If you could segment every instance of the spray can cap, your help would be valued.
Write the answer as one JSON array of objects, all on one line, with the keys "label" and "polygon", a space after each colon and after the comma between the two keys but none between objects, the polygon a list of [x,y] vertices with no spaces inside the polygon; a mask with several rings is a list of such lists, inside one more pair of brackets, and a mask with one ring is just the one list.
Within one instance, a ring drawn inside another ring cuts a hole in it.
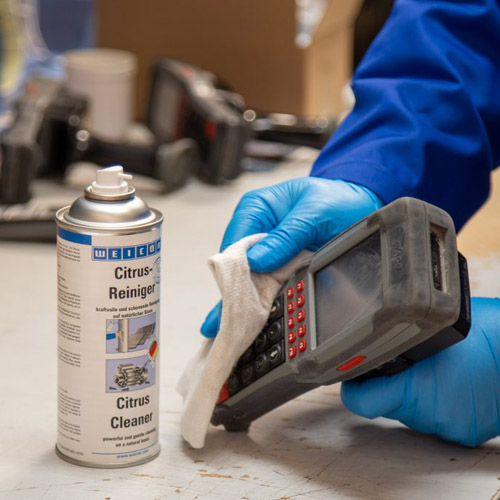
[{"label": "spray can cap", "polygon": [[132,179],[132,175],[123,173],[123,167],[117,165],[97,170],[96,175],[96,180],[92,182],[91,190],[94,195],[114,195],[125,194],[129,192],[129,187],[127,180]]}]

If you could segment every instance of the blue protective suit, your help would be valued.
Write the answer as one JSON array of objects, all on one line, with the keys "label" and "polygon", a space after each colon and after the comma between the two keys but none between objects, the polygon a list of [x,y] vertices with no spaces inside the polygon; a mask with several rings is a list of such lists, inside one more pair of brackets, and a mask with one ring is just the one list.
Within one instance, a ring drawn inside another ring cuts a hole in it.
[{"label": "blue protective suit", "polygon": [[352,85],[356,98],[355,108],[335,133],[318,158],[311,172],[313,176],[351,181],[369,188],[387,203],[401,196],[414,196],[439,206],[451,214],[458,230],[488,198],[490,171],[500,163],[500,2],[492,0],[397,0],[390,17],[355,72]]}]

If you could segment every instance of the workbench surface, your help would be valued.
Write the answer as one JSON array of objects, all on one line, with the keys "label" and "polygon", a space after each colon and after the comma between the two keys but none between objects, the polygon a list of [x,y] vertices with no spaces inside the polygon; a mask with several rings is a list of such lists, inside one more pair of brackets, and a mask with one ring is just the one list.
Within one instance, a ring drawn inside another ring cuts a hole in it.
[{"label": "workbench surface", "polygon": [[[218,499],[346,499],[415,500],[446,499],[463,500],[496,498],[500,485],[500,438],[474,449],[468,449],[408,430],[398,423],[381,418],[371,421],[353,415],[341,405],[338,385],[322,388],[300,397],[255,422],[247,434],[228,433],[220,428],[210,428],[204,450],[192,450],[181,438],[179,425],[182,402],[174,387],[187,360],[196,350],[200,340],[198,331],[206,313],[218,298],[217,288],[206,264],[207,257],[216,252],[225,226],[240,196],[246,191],[308,173],[309,161],[296,161],[270,172],[247,173],[230,185],[222,187],[206,186],[194,180],[183,189],[168,196],[142,192],[142,197],[165,214],[161,319],[162,350],[161,361],[161,409],[160,422],[161,456],[150,463],[125,469],[103,470],[79,467],[62,461],[54,453],[56,434],[56,252],[54,244],[0,243],[1,314],[0,343],[0,499],[19,500],[44,499],[78,500],[109,499]],[[500,246],[474,251],[478,236],[473,229],[466,228],[462,241],[470,264],[474,294],[500,295]],[[80,194],[78,190],[41,185],[37,194],[63,204]]]}]

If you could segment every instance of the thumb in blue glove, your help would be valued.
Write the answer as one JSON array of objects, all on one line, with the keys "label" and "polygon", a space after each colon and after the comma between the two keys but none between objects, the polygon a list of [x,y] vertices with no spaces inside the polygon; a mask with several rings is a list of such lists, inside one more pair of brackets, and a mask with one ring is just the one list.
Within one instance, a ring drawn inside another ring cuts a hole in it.
[{"label": "thumb in blue glove", "polygon": [[472,299],[472,328],[465,340],[420,362],[403,372],[392,376],[379,377],[361,382],[349,381],[342,384],[341,398],[346,407],[354,413],[372,419],[380,416],[401,421],[405,425],[420,432],[438,435],[444,439],[468,446],[475,446],[500,434],[500,299]]},{"label": "thumb in blue glove", "polygon": [[[249,250],[247,254],[250,267],[254,272],[270,272],[284,265],[304,249],[316,250],[333,237],[382,206],[383,202],[370,190],[359,185],[343,181],[310,177],[294,179],[272,186],[252,191],[244,195],[238,205],[226,230],[221,247],[221,252],[232,244],[247,236],[258,233],[269,233],[266,237]],[[218,331],[221,307],[220,302],[209,314],[201,329],[203,336],[214,337]]]}]

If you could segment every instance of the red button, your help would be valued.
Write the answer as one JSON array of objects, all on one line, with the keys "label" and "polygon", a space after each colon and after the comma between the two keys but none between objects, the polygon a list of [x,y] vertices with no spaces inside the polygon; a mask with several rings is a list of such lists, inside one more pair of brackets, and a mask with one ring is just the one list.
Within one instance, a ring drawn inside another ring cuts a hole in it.
[{"label": "red button", "polygon": [[287,310],[288,314],[292,314],[294,312],[295,306],[294,308],[294,304],[293,302],[289,302],[287,305]]},{"label": "red button", "polygon": [[298,336],[301,337],[305,336],[306,332],[306,326],[304,325],[300,325],[298,328]]},{"label": "red button", "polygon": [[289,329],[293,328],[295,325],[295,318],[293,317],[289,317],[287,323]]},{"label": "red button", "polygon": [[304,295],[301,295],[297,297],[297,307],[302,307],[305,303],[305,299]]},{"label": "red button", "polygon": [[294,346],[289,347],[288,352],[289,358],[292,359],[296,356],[297,352],[297,348],[294,344]]},{"label": "red button", "polygon": [[306,314],[304,310],[300,310],[297,315],[297,319],[299,322],[303,322],[305,320]]},{"label": "red button", "polygon": [[217,134],[217,125],[214,121],[209,120],[205,122],[204,130],[205,136],[207,139],[212,140],[216,138]]},{"label": "red button", "polygon": [[358,365],[366,359],[366,356],[360,355],[358,355],[342,365],[337,368],[338,371],[347,371],[353,368]]},{"label": "red button", "polygon": [[304,281],[302,280],[296,284],[296,291],[299,293],[303,291],[304,289]]},{"label": "red button", "polygon": [[307,343],[306,339],[304,339],[300,341],[299,340],[298,347],[299,352],[301,352],[305,351],[307,347]]},{"label": "red button", "polygon": [[228,383],[226,382],[222,387],[220,391],[218,399],[216,405],[218,405],[227,400],[230,396],[228,387]]},{"label": "red button", "polygon": [[292,331],[288,333],[288,341],[291,345],[296,339],[296,335],[295,331]]},{"label": "red button", "polygon": [[289,287],[287,290],[287,298],[290,299],[294,297],[294,291],[293,287]]}]

